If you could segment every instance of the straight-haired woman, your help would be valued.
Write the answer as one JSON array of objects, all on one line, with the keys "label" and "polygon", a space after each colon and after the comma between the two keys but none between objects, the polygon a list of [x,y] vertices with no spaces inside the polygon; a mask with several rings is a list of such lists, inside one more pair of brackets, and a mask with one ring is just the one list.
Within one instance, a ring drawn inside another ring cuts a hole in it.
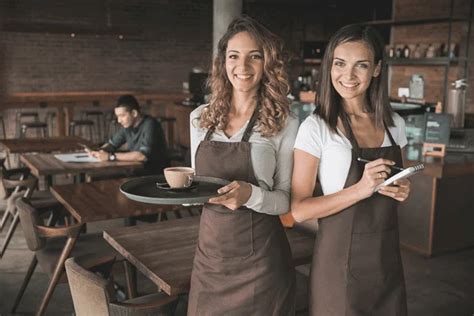
[{"label": "straight-haired woman", "polygon": [[[387,83],[383,57],[383,43],[373,28],[350,24],[336,32],[330,40],[323,57],[318,104],[314,114],[307,118],[300,127],[295,145],[292,184],[292,216],[299,222],[318,217],[319,224],[311,270],[311,286],[310,307],[311,315],[407,315],[404,279],[399,244],[397,211],[398,201],[403,201],[409,196],[410,184],[407,179],[396,181],[394,186],[385,186],[376,192],[376,188],[392,173],[392,166],[402,166],[402,155],[401,148],[407,144],[404,120],[392,111],[387,96]],[[317,177],[321,184],[324,196],[312,197]],[[358,158],[371,161],[361,163]]]}]

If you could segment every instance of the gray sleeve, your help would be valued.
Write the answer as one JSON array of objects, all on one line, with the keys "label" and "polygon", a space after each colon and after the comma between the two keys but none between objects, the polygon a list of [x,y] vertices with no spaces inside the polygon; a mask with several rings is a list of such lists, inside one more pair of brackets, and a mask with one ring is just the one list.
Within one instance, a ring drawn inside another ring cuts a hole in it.
[{"label": "gray sleeve", "polygon": [[290,201],[291,179],[293,167],[293,148],[298,128],[298,121],[289,117],[288,125],[283,129],[280,143],[276,153],[276,166],[273,177],[273,188],[269,190],[264,189],[262,183],[258,186],[252,185],[252,193],[250,198],[245,205],[257,212],[273,215],[280,215],[288,212],[290,207]]},{"label": "gray sleeve", "polygon": [[108,144],[112,146],[114,150],[115,150],[119,148],[124,144],[126,143],[126,139],[125,130],[126,129],[122,128],[120,130],[113,135],[111,137],[108,142]]},{"label": "gray sleeve", "polygon": [[151,154],[155,139],[155,129],[157,128],[157,124],[154,124],[153,120],[149,120],[145,122],[142,123],[144,124],[141,137],[140,136],[139,142],[136,147],[138,151],[142,153],[148,158],[149,158],[150,154]]},{"label": "gray sleeve", "polygon": [[195,157],[198,145],[203,139],[202,134],[200,137],[199,128],[199,120],[200,114],[204,106],[201,106],[191,112],[189,124],[190,124],[190,142],[191,160],[191,164],[192,168],[195,168]]}]

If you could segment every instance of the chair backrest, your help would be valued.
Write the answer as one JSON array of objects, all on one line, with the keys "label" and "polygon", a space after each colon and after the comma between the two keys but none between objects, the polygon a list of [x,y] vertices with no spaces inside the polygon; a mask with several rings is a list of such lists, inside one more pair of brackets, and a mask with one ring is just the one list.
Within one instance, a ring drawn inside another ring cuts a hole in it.
[{"label": "chair backrest", "polygon": [[[3,182],[4,181],[0,181],[0,199],[5,199],[7,195],[7,193],[4,187]],[[4,174],[5,167],[4,162],[5,164],[5,158],[0,158],[0,177],[3,178]]]},{"label": "chair backrest", "polygon": [[66,260],[65,265],[69,285],[74,304],[75,314],[78,316],[101,315],[109,315],[109,303],[111,295],[111,287],[109,282],[101,276],[85,269],[73,257]]},{"label": "chair backrest", "polygon": [[32,195],[34,191],[37,186],[38,182],[37,178],[32,177],[30,178],[16,180],[18,179],[10,179],[2,178],[2,182],[3,186],[7,191],[7,192],[11,192],[11,194],[15,194],[20,192],[20,191],[24,190],[24,195],[22,195],[28,199],[31,198]]},{"label": "chair backrest", "polygon": [[23,197],[16,200],[16,206],[18,210],[21,224],[29,250],[35,251],[40,249],[44,246],[46,242],[46,238],[39,236],[36,230],[36,226],[41,225],[42,223],[37,210],[30,204],[26,198]]}]

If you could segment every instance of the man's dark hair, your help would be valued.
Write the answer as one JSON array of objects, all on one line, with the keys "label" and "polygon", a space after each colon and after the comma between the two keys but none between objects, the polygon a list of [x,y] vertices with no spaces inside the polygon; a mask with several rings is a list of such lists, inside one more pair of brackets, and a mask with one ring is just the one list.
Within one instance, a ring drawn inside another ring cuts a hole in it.
[{"label": "man's dark hair", "polygon": [[123,95],[118,98],[115,108],[121,107],[125,107],[128,112],[135,110],[138,112],[140,112],[140,107],[138,102],[136,98],[132,95]]}]

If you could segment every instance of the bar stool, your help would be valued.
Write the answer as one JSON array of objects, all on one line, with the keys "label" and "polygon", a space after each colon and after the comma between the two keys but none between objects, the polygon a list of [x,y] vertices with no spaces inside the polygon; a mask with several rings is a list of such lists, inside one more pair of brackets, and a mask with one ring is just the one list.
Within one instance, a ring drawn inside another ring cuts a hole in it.
[{"label": "bar stool", "polygon": [[105,129],[106,133],[105,137],[107,138],[106,141],[114,134],[120,129],[120,125],[117,120],[113,111],[109,111],[105,112]]},{"label": "bar stool", "polygon": [[21,118],[26,117],[34,117],[36,121],[30,122],[24,122],[20,123],[20,133],[19,138],[25,138],[28,130],[30,129],[38,131],[40,131],[42,137],[47,137],[48,135],[48,124],[44,122],[39,122],[41,121],[37,120],[38,117],[38,113],[34,113],[35,115],[30,115],[31,113],[25,113],[29,115],[24,116],[20,115],[19,117],[19,121],[21,122]]},{"label": "bar stool", "polygon": [[2,136],[1,134],[2,138],[2,139],[6,139],[7,138],[6,133],[6,129],[5,122],[3,116],[4,115],[0,115],[0,123],[2,126],[0,132],[1,130]]},{"label": "bar stool", "polygon": [[[103,132],[105,124],[104,113],[102,110],[84,110],[81,115],[84,120],[89,120],[93,122],[97,132],[97,143],[100,143],[104,141],[105,136]],[[95,107],[100,107],[100,102],[96,100],[92,102],[92,106]]]},{"label": "bar stool", "polygon": [[48,128],[48,132],[49,136],[53,136],[55,133],[54,134],[55,124],[56,112],[51,111],[46,113],[46,121]]},{"label": "bar stool", "polygon": [[73,120],[69,122],[69,135],[72,136],[80,136],[76,133],[81,130],[77,130],[80,129],[87,128],[89,135],[88,139],[93,142],[93,134],[94,122],[90,120]]},{"label": "bar stool", "polygon": [[[2,133],[1,137],[3,138],[1,139],[7,139],[6,130],[5,122],[3,116],[4,115],[0,115],[0,121],[1,127],[0,132]],[[10,157],[8,153],[9,152],[5,152],[5,156],[7,161],[8,166],[11,168],[12,165],[11,164]]]},{"label": "bar stool", "polygon": [[[39,121],[39,113],[36,111],[21,111],[16,114],[17,137],[21,138],[25,138],[27,133],[28,129],[31,129],[42,132],[42,137],[46,137],[48,134],[48,127],[47,123]],[[26,118],[30,118],[34,121],[25,122],[22,120]]]}]

